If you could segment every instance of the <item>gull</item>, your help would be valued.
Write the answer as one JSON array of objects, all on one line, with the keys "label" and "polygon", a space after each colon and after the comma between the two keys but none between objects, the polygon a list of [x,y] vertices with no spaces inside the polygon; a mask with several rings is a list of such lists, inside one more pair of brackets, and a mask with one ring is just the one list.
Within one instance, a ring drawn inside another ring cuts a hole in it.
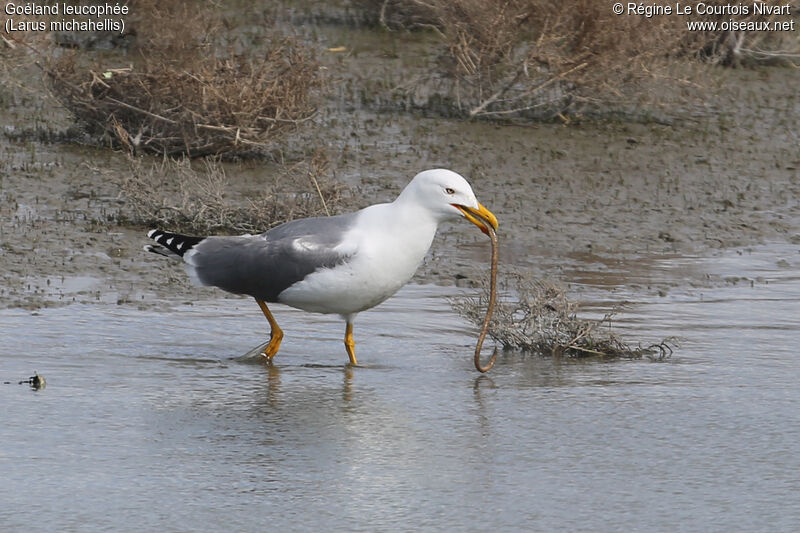
[{"label": "gull", "polygon": [[381,303],[393,295],[411,279],[426,255],[441,222],[462,218],[471,222],[488,235],[490,227],[496,231],[498,224],[496,216],[479,203],[468,182],[456,172],[444,169],[431,169],[417,174],[393,202],[372,205],[353,213],[293,220],[256,235],[195,237],[154,229],[146,234],[158,244],[148,245],[145,250],[183,260],[187,274],[195,284],[217,287],[231,293],[253,296],[270,325],[270,339],[262,354],[270,364],[281,344],[283,332],[266,304],[280,303],[309,312],[341,315],[346,324],[344,342],[351,366],[357,366],[353,326],[356,315]]}]

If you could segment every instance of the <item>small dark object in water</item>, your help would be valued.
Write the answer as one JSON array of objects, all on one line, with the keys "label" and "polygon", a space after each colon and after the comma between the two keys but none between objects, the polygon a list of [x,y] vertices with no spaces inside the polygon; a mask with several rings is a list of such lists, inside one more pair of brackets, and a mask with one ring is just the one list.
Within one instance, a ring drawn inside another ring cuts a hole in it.
[{"label": "small dark object in water", "polygon": [[44,377],[35,372],[34,376],[31,377],[26,380],[19,381],[19,384],[29,384],[33,390],[37,390],[45,388],[46,384],[46,381]]},{"label": "small dark object in water", "polygon": [[490,283],[490,295],[486,315],[481,329],[474,356],[474,363],[477,370],[482,373],[488,372],[494,365],[497,357],[498,351],[496,346],[489,361],[484,367],[481,363],[481,353],[482,345],[487,334],[490,322],[495,306],[496,296],[498,253],[498,245],[496,233],[490,224],[486,224],[487,232],[491,240],[492,246]]}]

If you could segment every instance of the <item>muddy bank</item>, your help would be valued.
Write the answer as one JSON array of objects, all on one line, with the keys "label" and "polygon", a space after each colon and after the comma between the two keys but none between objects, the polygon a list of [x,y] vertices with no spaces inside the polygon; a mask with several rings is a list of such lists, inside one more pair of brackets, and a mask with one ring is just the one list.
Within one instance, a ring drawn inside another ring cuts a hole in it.
[{"label": "muddy bank", "polygon": [[[313,129],[295,137],[287,149],[288,158],[308,145],[325,146],[337,178],[352,189],[348,210],[391,199],[416,172],[430,167],[448,167],[469,178],[479,199],[496,213],[500,221],[501,261],[543,276],[563,279],[582,271],[634,262],[645,267],[649,258],[687,254],[711,255],[717,250],[775,241],[800,243],[800,101],[795,70],[773,68],[760,70],[718,70],[713,75],[726,78],[722,89],[697,112],[678,112],[671,121],[626,123],[614,120],[586,120],[570,124],[507,124],[455,120],[362,105],[355,94],[336,92],[321,112]],[[39,73],[32,66],[23,76],[5,71],[0,110],[6,133],[0,137],[1,299],[3,306],[33,308],[77,302],[101,302],[147,306],[186,301],[221,292],[189,286],[181,269],[142,251],[146,229],[119,225],[126,212],[118,185],[129,168],[123,156],[110,150],[52,141],[70,128],[71,119],[44,90]],[[490,247],[486,239],[469,224],[444,225],[416,281],[468,285],[485,272]],[[243,201],[276,170],[267,161],[226,164],[231,196]],[[384,70],[396,69],[401,58],[373,45],[357,54],[326,56],[329,68],[364,74],[365,57],[385,62]],[[341,29],[321,29],[318,47],[339,45]],[[682,282],[687,286],[724,282],[700,271]],[[384,39],[373,35],[369,42],[396,48],[396,36]],[[677,284],[673,279],[662,286],[656,281],[642,289],[659,292]]]}]

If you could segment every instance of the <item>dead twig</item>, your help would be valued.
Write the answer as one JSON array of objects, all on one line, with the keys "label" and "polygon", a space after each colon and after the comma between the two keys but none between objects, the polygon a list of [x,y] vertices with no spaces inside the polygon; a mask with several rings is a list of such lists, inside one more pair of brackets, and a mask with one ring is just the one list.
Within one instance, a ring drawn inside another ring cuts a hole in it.
[{"label": "dead twig", "polygon": [[[311,50],[296,39],[268,34],[258,54],[236,54],[217,49],[218,33],[223,27],[217,11],[193,9],[186,3],[159,3],[154,0],[143,0],[149,8],[136,10],[138,26],[136,63],[123,68],[107,64],[107,55],[86,66],[83,55],[67,54],[44,65],[55,96],[92,133],[114,139],[124,147],[171,155],[201,156],[239,153],[274,148],[286,134],[315,116],[315,96],[322,83],[319,64]],[[129,132],[137,132],[138,142],[133,144],[124,136]]]},{"label": "dead twig", "polygon": [[202,167],[196,168],[189,159],[174,160],[166,157],[162,162],[149,165],[138,158],[130,158],[131,173],[121,186],[121,196],[126,206],[124,222],[136,225],[158,226],[193,234],[226,233],[259,233],[281,223],[297,218],[332,214],[342,202],[345,189],[328,175],[327,156],[320,149],[306,162],[281,167],[269,183],[265,183],[258,194],[250,194],[243,197],[232,188],[221,163],[215,159],[204,158]]},{"label": "dead twig", "polygon": [[[677,341],[673,337],[645,347],[629,345],[611,331],[612,314],[608,314],[599,320],[587,320],[577,316],[577,304],[567,298],[565,290],[557,285],[516,272],[511,272],[504,275],[508,296],[498,301],[487,333],[506,348],[533,352],[554,357],[566,357],[581,358],[592,357],[637,359],[646,356],[652,359],[662,360],[670,356]],[[480,324],[491,298],[488,287],[484,287],[480,296],[457,299],[451,302],[457,312],[475,324]]]}]

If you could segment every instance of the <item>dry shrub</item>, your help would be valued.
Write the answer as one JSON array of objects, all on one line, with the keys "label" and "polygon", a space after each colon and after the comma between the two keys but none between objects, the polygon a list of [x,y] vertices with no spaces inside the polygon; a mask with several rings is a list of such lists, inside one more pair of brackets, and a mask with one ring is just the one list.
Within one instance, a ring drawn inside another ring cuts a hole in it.
[{"label": "dry shrub", "polygon": [[244,198],[232,191],[223,166],[215,159],[205,158],[198,170],[188,158],[177,160],[165,157],[161,163],[146,164],[140,159],[131,158],[131,175],[122,183],[121,194],[129,210],[128,223],[162,228],[193,234],[228,233],[258,233],[295,218],[333,214],[341,203],[344,187],[331,179],[327,156],[321,151],[306,161],[292,166],[283,166],[256,196]]},{"label": "dry shrub", "polygon": [[[505,274],[507,288],[514,294],[514,299],[498,300],[488,334],[505,348],[528,351],[542,355],[578,358],[598,357],[605,358],[640,358],[644,356],[660,360],[669,357],[677,343],[674,338],[644,347],[629,345],[611,331],[611,313],[599,321],[583,319],[577,316],[578,304],[567,298],[565,289],[555,284],[518,273]],[[454,300],[452,304],[457,312],[478,326],[483,322],[488,302],[488,288],[484,287],[482,295]]]},{"label": "dry shrub", "polygon": [[[689,32],[685,23],[690,17],[673,15],[651,17],[614,14],[607,0],[354,0],[359,4],[379,12],[379,22],[390,28],[432,28],[443,36],[449,49],[444,72],[457,81],[455,100],[469,116],[548,115],[582,104],[617,102],[630,102],[633,95],[642,98],[641,83],[674,78],[675,58],[688,55],[720,56],[731,39],[723,32]],[[767,32],[744,32],[735,36],[734,49],[743,54],[747,43],[764,42]],[[798,32],[783,32],[783,37],[799,51]],[[728,20],[731,16],[695,17],[691,20]],[[740,21],[759,18],[752,15],[748,17],[733,17]],[[786,3],[773,0],[769,4],[778,5]],[[672,79],[685,84],[685,79]]]},{"label": "dry shrub", "polygon": [[208,155],[231,154],[271,148],[293,127],[314,116],[313,93],[320,86],[319,65],[310,50],[295,39],[276,35],[267,38],[262,51],[246,55],[223,50],[219,9],[205,2],[188,1],[160,3],[149,0],[132,3],[132,14],[137,15],[132,23],[137,29],[133,63],[99,57],[88,68],[76,54],[69,54],[51,63],[48,69],[55,96],[82,122],[88,125],[93,133],[104,133],[131,151],[141,150],[168,155],[186,154],[192,157]]}]

